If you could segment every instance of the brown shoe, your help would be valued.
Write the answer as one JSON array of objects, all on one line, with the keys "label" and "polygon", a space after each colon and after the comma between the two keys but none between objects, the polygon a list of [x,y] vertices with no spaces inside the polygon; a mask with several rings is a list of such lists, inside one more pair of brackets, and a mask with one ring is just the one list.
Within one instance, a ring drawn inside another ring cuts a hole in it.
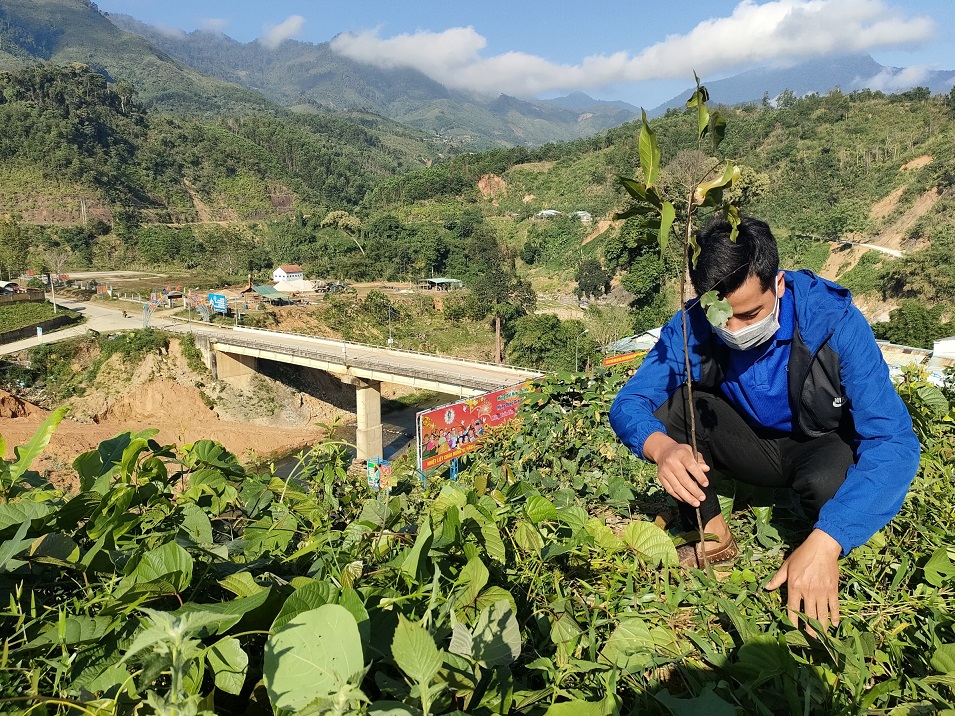
[{"label": "brown shoe", "polygon": [[[704,569],[703,550],[703,542],[696,542],[691,544],[684,544],[677,548],[677,552],[680,566]],[[711,552],[706,551],[706,560],[709,565],[716,566],[723,566],[731,564],[739,554],[739,548],[731,534],[730,539],[726,544]]]}]

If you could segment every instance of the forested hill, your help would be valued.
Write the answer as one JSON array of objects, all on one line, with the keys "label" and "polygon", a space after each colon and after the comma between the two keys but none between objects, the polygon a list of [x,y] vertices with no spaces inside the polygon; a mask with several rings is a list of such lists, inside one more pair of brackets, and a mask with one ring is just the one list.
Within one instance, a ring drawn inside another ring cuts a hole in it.
[{"label": "forested hill", "polygon": [[134,85],[122,82],[109,86],[104,77],[82,64],[65,67],[42,65],[0,75],[0,211],[37,224],[79,223],[79,202],[66,197],[83,197],[89,211],[107,220],[133,213],[137,221],[179,222],[250,219],[296,210],[347,209],[356,206],[378,180],[430,160],[435,150],[408,129],[374,116],[285,115],[280,112],[242,115],[205,123],[148,112],[139,104]]},{"label": "forested hill", "polygon": [[[933,95],[923,88],[896,95],[867,91],[798,97],[783,92],[776,107],[750,105],[723,109],[729,124],[721,152],[743,166],[737,199],[746,213],[768,219],[780,238],[784,266],[807,266],[849,285],[855,293],[895,299],[916,298],[949,311],[955,298],[955,95]],[[671,256],[661,261],[638,218],[608,226],[600,222],[629,204],[617,176],[633,176],[639,168],[638,125],[631,123],[594,138],[530,150],[519,148],[476,156],[460,156],[445,164],[391,179],[378,186],[367,202],[370,213],[392,212],[411,223],[446,210],[462,197],[474,201],[530,267],[556,273],[597,260],[610,275],[617,273],[636,298],[634,328],[640,330],[656,325],[673,310],[673,299],[664,289],[678,262]],[[678,187],[710,159],[695,150],[696,117],[693,111],[672,111],[652,124],[662,151],[662,183]],[[887,254],[839,243],[843,238],[906,254],[900,261]],[[572,216],[577,211],[589,211],[596,223],[583,225]],[[536,218],[543,209],[563,212],[554,219]]]},{"label": "forested hill", "polygon": [[191,116],[227,113],[232,114],[261,110],[271,104],[260,93],[206,76],[153,47],[148,41],[134,34],[122,31],[101,14],[90,0],[0,0],[0,69],[12,70],[45,62],[63,65],[77,62],[85,64],[114,82],[125,81],[135,86],[140,101],[148,105],[158,105],[169,111]]}]

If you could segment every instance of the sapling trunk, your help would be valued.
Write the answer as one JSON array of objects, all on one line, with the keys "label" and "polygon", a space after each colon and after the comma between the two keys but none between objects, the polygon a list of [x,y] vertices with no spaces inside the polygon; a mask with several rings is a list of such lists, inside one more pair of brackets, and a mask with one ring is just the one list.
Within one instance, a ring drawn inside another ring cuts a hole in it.
[{"label": "sapling trunk", "polygon": [[[682,334],[686,375],[686,396],[690,427],[691,447],[694,460],[698,460],[698,449],[696,435],[695,408],[693,401],[693,382],[688,343],[688,332],[687,311],[685,306],[687,277],[689,266],[689,251],[692,232],[692,214],[694,194],[691,189],[688,198],[688,203],[685,239],[683,243],[683,260],[680,284],[680,302],[682,322]],[[706,555],[704,532],[700,508],[696,506],[695,511],[704,569],[708,566],[708,559]]]}]

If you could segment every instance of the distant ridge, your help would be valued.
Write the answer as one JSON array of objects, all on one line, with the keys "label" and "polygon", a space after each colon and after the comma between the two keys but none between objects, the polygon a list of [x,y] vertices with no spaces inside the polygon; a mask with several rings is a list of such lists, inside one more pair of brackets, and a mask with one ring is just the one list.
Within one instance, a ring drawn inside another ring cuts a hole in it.
[{"label": "distant ridge", "polygon": [[[757,68],[724,79],[704,82],[712,94],[721,104],[730,105],[759,102],[766,96],[771,100],[788,89],[798,96],[814,93],[824,94],[838,87],[844,92],[866,89],[882,89],[888,93],[904,91],[920,86],[927,86],[933,93],[947,93],[955,82],[955,71],[930,71],[919,81],[908,84],[898,83],[902,69],[883,66],[866,53],[812,59],[784,68]],[[657,117],[670,109],[681,109],[692,95],[693,89],[687,90],[647,113]],[[885,90],[879,83],[891,84],[893,89]]]},{"label": "distant ridge", "polygon": [[329,43],[317,44],[288,40],[272,51],[257,42],[241,43],[225,35],[201,31],[172,33],[149,26],[127,15],[109,14],[108,18],[120,29],[136,34],[179,61],[207,75],[258,91],[276,103],[301,109],[313,105],[331,109],[358,109],[375,112],[391,119],[477,149],[542,144],[581,138],[621,125],[639,116],[639,110],[625,103],[597,101],[582,93],[544,101],[533,101],[505,95],[491,97],[450,89],[411,68],[384,69],[353,61],[333,51]]}]

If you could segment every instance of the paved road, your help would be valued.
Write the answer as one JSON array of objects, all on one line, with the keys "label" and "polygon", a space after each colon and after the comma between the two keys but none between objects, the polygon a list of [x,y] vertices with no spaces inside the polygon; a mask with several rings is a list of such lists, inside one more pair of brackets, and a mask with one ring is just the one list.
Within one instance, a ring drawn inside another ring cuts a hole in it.
[{"label": "paved road", "polygon": [[85,302],[57,299],[57,305],[76,311],[86,318],[86,322],[58,331],[45,334],[41,342],[36,336],[0,346],[0,355],[19,352],[43,343],[50,343],[85,334],[90,329],[103,332],[135,329],[142,326],[142,317],[138,311],[127,311],[130,317],[123,319],[122,310],[127,306],[113,308],[92,302]]},{"label": "paved road", "polygon": [[897,258],[905,257],[902,251],[874,244],[864,243],[841,239],[831,239],[832,242],[839,244],[846,244],[854,246],[858,246],[873,250],[890,255]]}]

